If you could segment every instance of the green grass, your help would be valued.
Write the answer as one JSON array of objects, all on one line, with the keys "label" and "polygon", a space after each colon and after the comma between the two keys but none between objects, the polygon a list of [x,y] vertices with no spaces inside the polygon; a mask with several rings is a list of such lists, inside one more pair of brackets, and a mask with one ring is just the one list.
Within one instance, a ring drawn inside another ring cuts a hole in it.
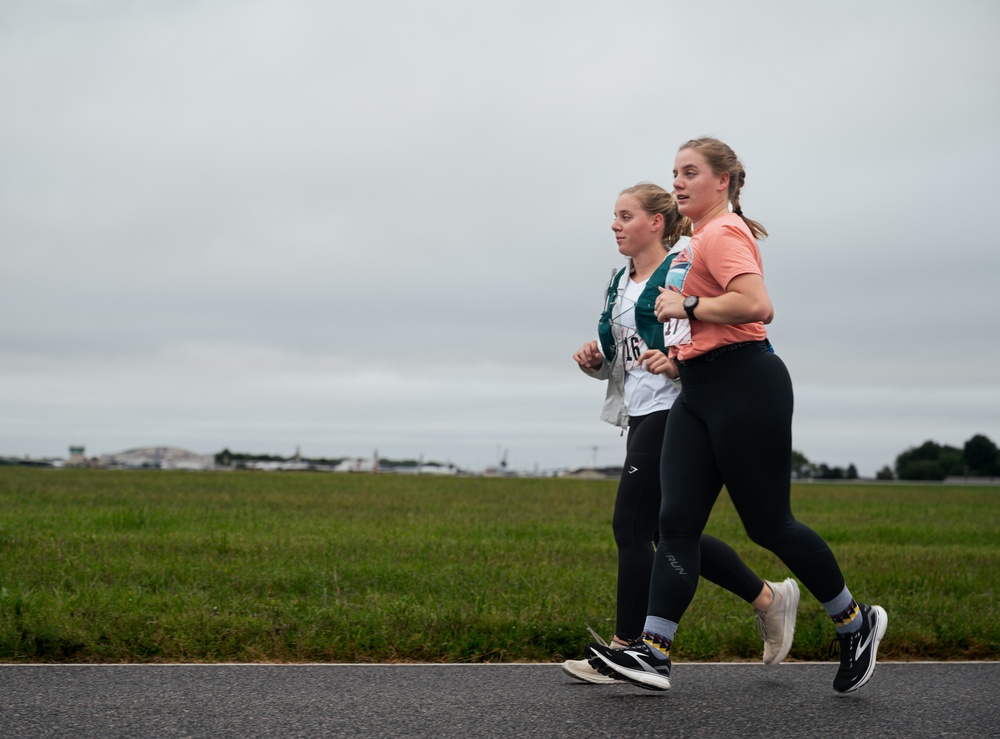
[{"label": "green grass", "polygon": [[[50,470],[0,466],[0,661],[118,662],[249,661],[553,661],[582,655],[587,622],[608,636],[613,625],[616,552],[610,529],[615,483],[556,479],[503,479],[289,473],[192,473],[148,471]],[[794,488],[796,516],[825,536],[859,599],[881,603],[890,613],[890,628],[879,654],[887,659],[1000,659],[999,552],[1000,488],[884,485],[808,484]],[[761,646],[747,603],[704,582],[679,629],[674,651],[677,660],[759,660]],[[749,542],[726,496],[721,497],[708,531],[731,543],[764,578],[784,578],[788,573],[774,556]],[[834,630],[818,603],[804,592],[792,659],[827,660]]]}]

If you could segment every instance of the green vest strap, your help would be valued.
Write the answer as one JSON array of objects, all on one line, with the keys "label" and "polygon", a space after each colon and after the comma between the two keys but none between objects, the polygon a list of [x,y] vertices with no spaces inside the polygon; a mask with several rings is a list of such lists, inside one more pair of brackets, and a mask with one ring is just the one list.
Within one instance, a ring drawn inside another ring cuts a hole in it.
[{"label": "green vest strap", "polygon": [[654,311],[655,302],[660,293],[658,288],[665,286],[667,273],[676,254],[669,254],[649,279],[635,306],[635,316],[638,333],[648,348],[666,351],[664,341],[663,324],[657,320]]},{"label": "green vest strap", "polygon": [[607,289],[605,308],[600,316],[598,326],[598,335],[603,353],[608,361],[613,361],[617,353],[616,345],[611,328],[611,319],[613,308],[617,298],[618,288],[621,279],[627,269],[625,266],[612,277]]}]

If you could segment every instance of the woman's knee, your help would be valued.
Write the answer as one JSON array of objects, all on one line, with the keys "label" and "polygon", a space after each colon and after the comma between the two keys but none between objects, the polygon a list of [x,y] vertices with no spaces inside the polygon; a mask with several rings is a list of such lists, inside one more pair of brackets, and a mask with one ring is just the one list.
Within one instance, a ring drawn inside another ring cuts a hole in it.
[{"label": "woman's knee", "polygon": [[616,545],[620,548],[642,546],[644,547],[656,542],[658,538],[658,534],[655,516],[651,516],[646,519],[637,519],[633,516],[621,517],[616,516],[613,520],[613,532]]},{"label": "woman's knee", "polygon": [[787,522],[783,521],[777,523],[744,525],[748,536],[753,543],[772,552],[780,551],[786,544],[794,539],[794,521]]}]

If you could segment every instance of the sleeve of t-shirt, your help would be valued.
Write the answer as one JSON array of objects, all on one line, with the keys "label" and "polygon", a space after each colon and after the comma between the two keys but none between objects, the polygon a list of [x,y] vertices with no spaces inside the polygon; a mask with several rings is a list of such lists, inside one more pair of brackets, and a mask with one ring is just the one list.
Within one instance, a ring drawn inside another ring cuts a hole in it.
[{"label": "sleeve of t-shirt", "polygon": [[708,268],[714,280],[724,289],[735,278],[744,274],[754,274],[763,276],[757,245],[751,237],[736,227],[724,225],[714,237],[711,252],[706,255]]}]

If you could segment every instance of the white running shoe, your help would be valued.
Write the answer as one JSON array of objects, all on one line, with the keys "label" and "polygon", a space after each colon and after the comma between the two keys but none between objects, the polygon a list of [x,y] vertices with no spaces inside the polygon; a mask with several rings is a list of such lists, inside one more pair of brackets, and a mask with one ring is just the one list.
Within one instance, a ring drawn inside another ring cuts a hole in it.
[{"label": "white running shoe", "polygon": [[585,658],[580,660],[567,660],[562,665],[563,672],[576,679],[585,682],[593,684],[611,684],[619,682],[613,678],[603,675],[593,668]]},{"label": "white running shoe", "polygon": [[786,658],[792,646],[800,594],[798,584],[794,579],[789,578],[780,583],[773,583],[766,581],[773,593],[774,599],[768,610],[756,610],[755,614],[759,631],[764,643],[763,663],[771,666],[779,664]]}]

